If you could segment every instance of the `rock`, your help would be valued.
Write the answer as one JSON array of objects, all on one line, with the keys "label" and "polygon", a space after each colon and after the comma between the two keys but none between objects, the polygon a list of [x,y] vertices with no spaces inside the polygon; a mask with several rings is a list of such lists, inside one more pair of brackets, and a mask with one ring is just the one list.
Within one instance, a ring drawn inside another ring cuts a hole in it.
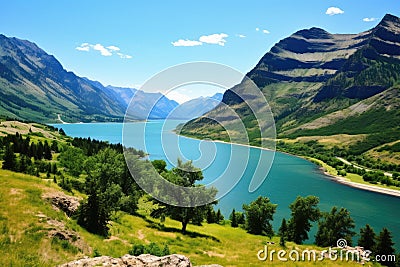
[{"label": "rock", "polygon": [[51,193],[48,193],[43,196],[45,199],[49,199],[54,207],[55,207],[65,212],[69,217],[73,215],[76,211],[78,208],[80,204],[80,199],[76,197],[70,196],[67,195],[61,192],[55,192]]},{"label": "rock", "polygon": [[131,266],[144,267],[192,267],[190,260],[186,257],[182,255],[176,254],[160,257],[148,254],[143,254],[139,256],[133,256],[128,254],[118,258],[113,258],[108,256],[104,256],[93,258],[85,258],[70,262],[59,266],[60,267],[90,267],[94,266],[125,267]]}]

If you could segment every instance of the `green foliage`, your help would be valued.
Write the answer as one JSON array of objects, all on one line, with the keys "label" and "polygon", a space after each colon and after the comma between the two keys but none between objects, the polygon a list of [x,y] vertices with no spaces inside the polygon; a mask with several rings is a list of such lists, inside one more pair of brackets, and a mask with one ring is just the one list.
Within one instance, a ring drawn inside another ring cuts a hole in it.
[{"label": "green foliage", "polygon": [[245,227],[248,232],[252,234],[261,235],[265,235],[269,237],[272,237],[274,233],[271,223],[274,214],[276,210],[277,205],[270,202],[269,198],[260,196],[258,198],[249,204],[244,204],[243,209],[245,213],[246,223]]},{"label": "green foliage", "polygon": [[[214,188],[207,189],[201,186],[197,186],[195,182],[203,180],[203,175],[200,169],[194,167],[191,161],[184,163],[179,159],[177,166],[170,171],[165,170],[163,162],[158,161],[152,164],[158,166],[158,171],[162,171],[160,174],[171,183],[186,187],[197,187],[199,190],[192,194],[185,195],[185,192],[183,198],[194,199],[214,199],[217,192]],[[151,216],[155,218],[164,218],[168,216],[173,219],[181,222],[182,226],[182,233],[186,233],[186,228],[188,223],[191,222],[195,224],[199,224],[203,221],[213,204],[217,204],[215,201],[207,205],[192,207],[182,207],[162,202],[153,198],[153,202],[159,206],[151,212]],[[179,199],[171,199],[171,203],[177,202]]]},{"label": "green foliage", "polygon": [[[60,247],[61,248],[65,251],[72,252],[70,253],[76,254],[80,252],[81,251],[67,240],[64,240],[57,237],[53,237],[51,241],[52,246]],[[56,249],[58,249],[57,247]]]},{"label": "green foliage", "polygon": [[364,249],[372,251],[375,249],[375,243],[376,245],[375,238],[376,236],[374,231],[369,224],[365,224],[367,225],[363,228],[360,228],[360,237],[358,241],[358,245],[364,247]]},{"label": "green foliage", "polygon": [[[105,148],[94,155],[87,158],[84,163],[83,168],[86,174],[85,190],[88,195],[87,201],[83,201],[77,213],[78,223],[89,231],[104,236],[108,236],[108,223],[112,212],[122,210],[133,214],[136,212],[138,200],[142,193],[139,190],[125,163],[123,154],[117,150],[112,148]],[[138,158],[127,156],[127,159],[136,163],[140,172],[142,164]],[[81,153],[79,157],[83,159],[86,158],[81,149],[78,149]],[[77,158],[71,157],[67,157],[73,161]],[[65,160],[69,164],[72,162]]]},{"label": "green foliage", "polygon": [[319,202],[319,198],[314,196],[310,196],[304,197],[298,196],[294,202],[290,204],[291,213],[291,217],[288,222],[288,240],[293,241],[298,244],[301,244],[303,241],[308,239],[308,232],[310,231],[312,224],[310,223],[318,220],[320,216],[320,212],[317,206]]},{"label": "green foliage", "polygon": [[288,234],[288,228],[285,217],[284,219],[283,217],[280,228],[278,233],[280,237],[280,242],[279,242],[282,247],[285,247],[286,241]]},{"label": "green foliage", "polygon": [[15,157],[13,146],[9,144],[7,144],[5,148],[5,151],[3,159],[4,160],[3,163],[2,167],[3,169],[12,170],[16,170],[17,166],[16,161],[16,155]]},{"label": "green foliage", "polygon": [[134,244],[132,248],[128,253],[135,256],[138,256],[142,254],[149,254],[161,257],[161,256],[165,256],[170,254],[170,252],[169,248],[167,244],[166,243],[162,249],[160,246],[153,242],[151,242],[151,243],[147,245],[139,244]]},{"label": "green foliage", "polygon": [[350,216],[349,210],[342,208],[338,211],[337,207],[333,207],[329,213],[322,213],[322,217],[319,221],[318,226],[318,230],[315,239],[316,244],[323,247],[336,246],[337,240],[341,239],[345,239],[350,246],[355,233],[351,230],[355,228],[354,220]]},{"label": "green foliage", "polygon": [[231,214],[230,215],[229,220],[230,218],[231,224],[230,222],[231,226],[232,227],[238,227],[237,217],[235,209],[233,209]]},{"label": "green foliage", "polygon": [[71,175],[77,177],[81,174],[83,169],[82,170],[83,163],[85,159],[83,152],[80,148],[73,147],[71,146],[67,146],[60,155],[59,158],[60,165],[64,167],[66,172],[67,172]]},{"label": "green foliage", "polygon": [[[382,230],[377,237],[376,242],[376,246],[373,252],[374,252],[375,255],[386,255],[384,256],[394,255],[395,252],[394,245],[392,238],[392,234],[390,232],[387,228],[383,228]],[[395,262],[387,261],[380,261],[380,263],[386,266],[395,266]]]}]

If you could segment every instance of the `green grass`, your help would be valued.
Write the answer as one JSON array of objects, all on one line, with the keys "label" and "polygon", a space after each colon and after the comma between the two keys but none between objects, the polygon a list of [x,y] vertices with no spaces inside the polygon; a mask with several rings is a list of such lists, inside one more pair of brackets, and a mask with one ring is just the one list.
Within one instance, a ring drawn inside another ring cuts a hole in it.
[{"label": "green grass", "polygon": [[[117,257],[127,254],[134,244],[148,244],[153,241],[161,247],[167,243],[171,253],[176,253],[188,256],[194,265],[211,264],[215,263],[225,266],[262,266],[269,264],[276,266],[287,266],[288,264],[277,260],[270,262],[260,262],[256,255],[259,250],[263,249],[265,244],[270,241],[276,244],[268,245],[269,249],[281,250],[278,237],[269,238],[261,236],[251,235],[241,228],[233,228],[228,225],[206,224],[202,226],[188,225],[188,234],[184,235],[180,232],[180,223],[169,219],[162,223],[158,220],[147,217],[152,206],[144,197],[140,202],[140,216],[132,216],[121,212],[114,214],[111,224],[110,237],[106,239],[89,233],[78,225],[75,221],[67,218],[63,212],[54,210],[49,203],[40,196],[45,192],[60,190],[53,182],[46,182],[38,178],[8,171],[0,170],[0,263],[4,266],[53,266],[86,256],[101,255],[107,255]],[[48,236],[48,231],[53,228],[40,214],[44,215],[48,218],[62,222],[69,231],[74,231],[80,236],[80,240],[86,244],[88,250],[84,252],[69,242]],[[294,266],[352,266],[352,263],[323,261],[319,263],[290,263]],[[311,245],[296,245],[289,242],[286,249],[296,248],[300,250],[309,249],[323,250]]]}]

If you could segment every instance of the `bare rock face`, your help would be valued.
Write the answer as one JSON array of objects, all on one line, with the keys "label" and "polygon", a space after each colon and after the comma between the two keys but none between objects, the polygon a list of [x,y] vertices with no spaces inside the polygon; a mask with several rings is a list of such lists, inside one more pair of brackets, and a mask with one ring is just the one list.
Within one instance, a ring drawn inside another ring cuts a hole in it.
[{"label": "bare rock face", "polygon": [[132,266],[143,267],[192,267],[190,260],[186,257],[182,255],[176,254],[160,257],[148,254],[143,254],[139,256],[133,256],[128,254],[118,258],[113,258],[108,256],[104,256],[93,258],[85,258],[61,265],[58,267],[90,267],[94,266],[121,267],[128,267]]},{"label": "bare rock face", "polygon": [[67,195],[61,192],[55,192],[53,193],[48,193],[43,196],[44,197],[42,198],[49,199],[54,207],[59,209],[65,212],[69,217],[73,215],[79,207],[80,203],[79,204],[80,199],[76,197],[70,196]]}]

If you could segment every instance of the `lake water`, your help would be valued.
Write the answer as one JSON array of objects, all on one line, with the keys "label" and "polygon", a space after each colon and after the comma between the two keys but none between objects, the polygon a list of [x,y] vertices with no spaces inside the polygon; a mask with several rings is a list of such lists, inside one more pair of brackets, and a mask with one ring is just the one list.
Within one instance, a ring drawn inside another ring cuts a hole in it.
[{"label": "lake water", "polygon": [[[240,212],[243,203],[249,203],[260,195],[269,197],[272,203],[278,204],[273,224],[275,232],[279,228],[282,218],[288,219],[290,215],[289,205],[298,196],[316,195],[320,198],[319,208],[324,211],[329,211],[332,206],[343,207],[348,209],[356,223],[356,232],[367,223],[373,227],[376,233],[386,226],[393,234],[396,247],[400,249],[400,213],[398,209],[400,205],[400,198],[353,188],[334,182],[320,172],[317,166],[301,158],[277,152],[268,176],[258,189],[253,192],[249,192],[249,183],[254,172],[256,162],[251,159],[257,159],[260,153],[272,153],[255,148],[250,148],[250,161],[242,177],[236,186],[226,195],[220,199],[218,206],[226,218],[234,208]],[[126,124],[124,128],[129,130],[129,135],[124,136],[124,144],[147,151],[152,159],[163,159],[167,161],[170,168],[176,160],[180,152],[173,149],[175,143],[179,142],[183,158],[194,160],[195,166],[204,165],[203,170],[205,178],[202,182],[206,184],[212,182],[214,178],[220,176],[230,157],[232,151],[238,155],[245,151],[245,147],[220,143],[207,142],[178,136],[172,132],[178,121],[173,122],[164,129],[162,127],[163,121],[153,121],[146,124],[142,122]],[[121,143],[123,125],[119,123],[88,123],[86,124],[54,124],[53,126],[64,129],[67,134],[74,137],[89,137],[93,139],[104,140],[113,143]],[[316,227],[314,226],[309,235],[311,242],[314,238]],[[242,166],[242,160],[239,156],[233,165]],[[204,157],[206,160],[197,160]],[[147,134],[142,134],[145,129]],[[164,155],[167,150],[169,155]],[[209,161],[213,162],[208,166]],[[355,240],[359,239],[356,235]]]}]

